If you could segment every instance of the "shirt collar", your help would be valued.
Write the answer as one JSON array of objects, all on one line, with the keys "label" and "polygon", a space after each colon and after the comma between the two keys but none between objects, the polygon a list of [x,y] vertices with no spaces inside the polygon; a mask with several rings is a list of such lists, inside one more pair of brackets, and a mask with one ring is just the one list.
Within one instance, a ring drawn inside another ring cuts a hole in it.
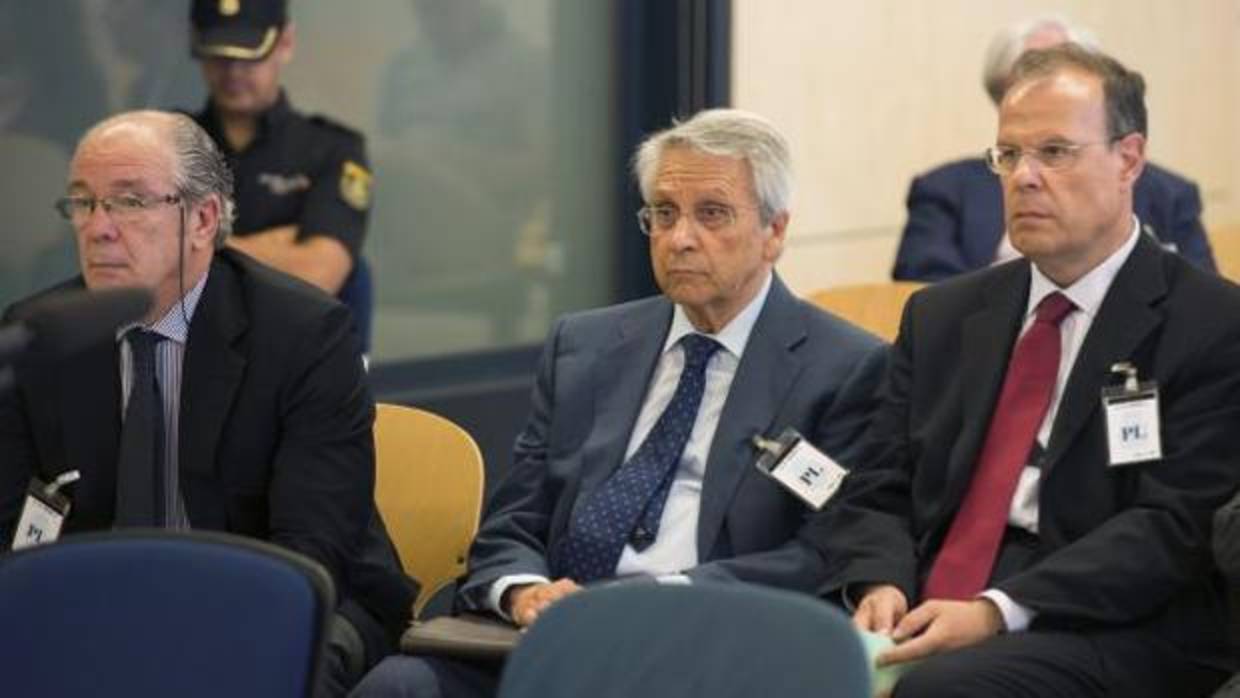
[{"label": "shirt collar", "polygon": [[720,343],[722,347],[739,359],[742,354],[770,290],[773,276],[769,271],[759,291],[751,301],[726,325],[717,333],[713,335],[699,332],[692,324],[682,307],[678,304],[674,306],[672,322],[663,350],[664,354],[678,343],[680,339],[689,334],[696,333],[711,337]]},{"label": "shirt collar", "polygon": [[[182,298],[181,302],[174,303],[164,316],[144,329],[180,344],[185,344],[187,339],[189,327],[209,275],[209,269],[201,278]],[[118,340],[129,330],[144,325],[135,322],[125,325],[118,329],[116,335]]]},{"label": "shirt collar", "polygon": [[1026,320],[1035,312],[1038,305],[1045,296],[1057,291],[1063,293],[1078,309],[1091,317],[1095,316],[1111,284],[1134,248],[1139,237],[1140,220],[1134,214],[1132,231],[1124,244],[1107,258],[1067,288],[1061,288],[1041,272],[1035,264],[1031,264],[1031,281],[1029,297],[1025,316]]}]

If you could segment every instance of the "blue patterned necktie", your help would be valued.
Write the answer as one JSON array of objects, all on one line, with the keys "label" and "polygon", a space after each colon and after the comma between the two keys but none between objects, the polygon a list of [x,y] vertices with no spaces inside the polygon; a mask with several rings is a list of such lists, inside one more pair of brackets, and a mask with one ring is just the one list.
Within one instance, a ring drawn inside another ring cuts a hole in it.
[{"label": "blue patterned necktie", "polygon": [[554,575],[584,583],[614,575],[615,568],[626,543],[631,543],[635,549],[643,550],[654,541],[667,497],[682,453],[692,430],[704,390],[706,365],[720,346],[714,339],[691,333],[680,340],[685,358],[685,363],[672,399],[640,446],[576,511],[565,535],[551,557],[551,568]]},{"label": "blue patterned necktie", "polygon": [[155,348],[162,336],[136,327],[126,334],[132,357],[132,381],[122,428],[120,449],[118,457],[115,524],[120,527],[135,526],[163,526],[167,524],[164,503],[164,437],[163,410],[155,367]]}]

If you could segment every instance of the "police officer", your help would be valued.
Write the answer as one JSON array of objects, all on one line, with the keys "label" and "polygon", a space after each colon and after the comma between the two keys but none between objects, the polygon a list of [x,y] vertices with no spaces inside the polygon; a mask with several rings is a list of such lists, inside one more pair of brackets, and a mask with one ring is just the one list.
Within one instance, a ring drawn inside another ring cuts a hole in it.
[{"label": "police officer", "polygon": [[193,55],[199,60],[210,97],[204,109],[193,116],[222,147],[234,172],[238,215],[229,244],[274,267],[312,283],[351,306],[364,344],[368,340],[371,297],[368,271],[360,255],[369,210],[372,179],[362,135],[320,116],[306,116],[293,109],[281,86],[280,73],[294,56],[295,27],[288,17],[286,0],[194,0],[191,9]]}]

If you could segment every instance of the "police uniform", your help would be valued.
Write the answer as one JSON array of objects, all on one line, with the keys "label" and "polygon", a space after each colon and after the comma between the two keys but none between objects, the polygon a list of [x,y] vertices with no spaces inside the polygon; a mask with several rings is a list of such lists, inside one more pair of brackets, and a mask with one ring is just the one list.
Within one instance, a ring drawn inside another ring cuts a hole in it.
[{"label": "police uniform", "polygon": [[364,135],[321,116],[305,116],[292,108],[283,90],[275,104],[260,116],[254,140],[239,152],[230,146],[210,102],[192,117],[209,133],[227,157],[234,179],[237,216],[232,234],[241,237],[279,226],[298,225],[298,240],[324,234],[341,242],[348,251],[354,267],[338,295],[353,311],[365,349],[369,348],[370,304],[369,271],[360,256],[368,218],[372,178],[366,156]]},{"label": "police uniform", "polygon": [[193,117],[221,147],[234,174],[237,215],[233,235],[243,236],[274,227],[292,224],[299,226],[299,240],[316,235],[327,235],[340,241],[356,261],[363,241],[370,202],[371,176],[365,153],[364,136],[321,116],[305,116],[294,110],[282,92],[276,103],[260,117],[255,138],[244,150],[236,151],[230,147],[210,103]]}]

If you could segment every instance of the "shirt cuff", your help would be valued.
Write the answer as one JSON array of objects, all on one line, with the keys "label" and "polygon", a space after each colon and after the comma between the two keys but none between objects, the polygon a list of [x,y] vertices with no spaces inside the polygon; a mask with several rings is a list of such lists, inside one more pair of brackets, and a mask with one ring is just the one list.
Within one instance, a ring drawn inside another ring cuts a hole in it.
[{"label": "shirt cuff", "polygon": [[661,585],[678,585],[687,586],[692,585],[692,581],[690,577],[684,574],[679,573],[675,574],[669,574],[659,575],[655,577],[655,581]]},{"label": "shirt cuff", "polygon": [[997,606],[1003,619],[1007,632],[1020,632],[1025,631],[1036,616],[1036,612],[1029,608],[1015,602],[1004,592],[997,589],[986,589],[979,596],[990,600]]},{"label": "shirt cuff", "polygon": [[535,574],[516,574],[501,577],[492,583],[488,595],[488,605],[493,612],[512,623],[512,619],[502,607],[502,602],[505,592],[510,588],[517,585],[544,583],[550,583],[551,580],[544,576]]}]

